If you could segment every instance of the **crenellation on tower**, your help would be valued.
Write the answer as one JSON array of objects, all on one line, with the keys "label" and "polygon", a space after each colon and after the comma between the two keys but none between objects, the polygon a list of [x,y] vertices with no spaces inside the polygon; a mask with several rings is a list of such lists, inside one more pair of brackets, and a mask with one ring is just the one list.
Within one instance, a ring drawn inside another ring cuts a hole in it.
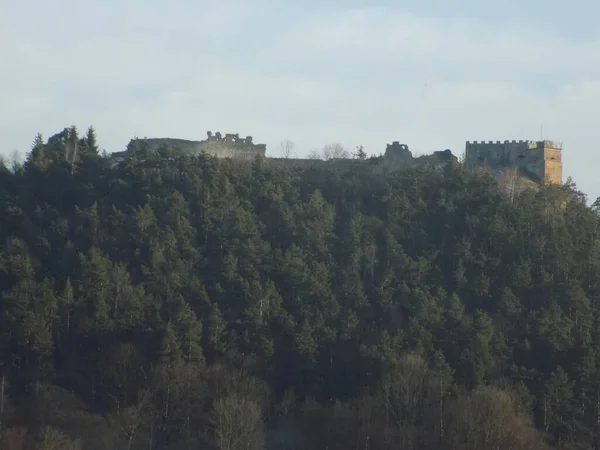
[{"label": "crenellation on tower", "polygon": [[[533,141],[529,140],[479,141],[475,140],[465,142],[465,165],[473,167],[486,167],[493,173],[499,176],[511,168],[517,168],[521,174],[533,181],[562,184],[562,143],[549,140]],[[207,131],[207,138],[202,141],[193,141],[180,139],[162,138],[144,139],[144,146],[151,151],[156,151],[166,145],[175,150],[190,154],[204,153],[221,158],[230,158],[240,160],[252,160],[257,157],[266,157],[266,144],[254,144],[252,136],[240,137],[239,133],[226,133]],[[426,163],[436,167],[440,167],[456,157],[448,150],[421,157],[414,157],[408,147],[398,141],[388,143],[382,160],[387,164],[407,167]],[[269,158],[284,165],[312,164],[316,163],[314,159]],[[113,157],[116,162],[126,157],[130,149],[136,148],[137,139],[133,139],[125,152],[114,153]]]},{"label": "crenellation on tower", "polygon": [[562,184],[562,144],[547,140],[538,141],[520,140],[506,140],[502,143],[498,141],[489,143],[475,141],[471,142],[467,141],[465,148],[465,163],[470,166],[477,167],[487,167],[494,173],[501,173],[511,167],[516,167],[524,175],[538,182],[546,182],[558,184]]}]

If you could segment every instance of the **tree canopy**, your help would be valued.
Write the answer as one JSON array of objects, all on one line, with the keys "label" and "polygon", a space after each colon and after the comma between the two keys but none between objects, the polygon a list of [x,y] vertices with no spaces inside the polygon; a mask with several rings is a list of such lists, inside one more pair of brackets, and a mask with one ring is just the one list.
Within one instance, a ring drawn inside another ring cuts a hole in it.
[{"label": "tree canopy", "polygon": [[508,194],[494,178],[452,162],[442,169],[384,167],[365,161],[338,171],[331,165],[286,169],[263,159],[247,162],[179,154],[166,147],[154,155],[139,146],[118,166],[100,152],[93,127],[81,139],[73,127],[65,136],[77,140],[78,158],[65,158],[59,140],[36,138],[24,164],[0,166],[0,448],[79,449],[381,449],[534,449],[539,448],[600,449],[600,213],[572,183]]}]

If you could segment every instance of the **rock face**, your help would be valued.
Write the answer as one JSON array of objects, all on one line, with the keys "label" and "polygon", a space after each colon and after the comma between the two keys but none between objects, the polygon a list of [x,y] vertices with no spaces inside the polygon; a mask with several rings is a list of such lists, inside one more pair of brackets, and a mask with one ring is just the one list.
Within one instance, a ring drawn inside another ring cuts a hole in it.
[{"label": "rock face", "polygon": [[562,183],[562,145],[549,140],[539,141],[530,141],[526,140],[514,141],[466,142],[465,163],[472,167],[487,167],[493,174],[500,175],[510,168],[516,167],[522,175],[536,182]]}]

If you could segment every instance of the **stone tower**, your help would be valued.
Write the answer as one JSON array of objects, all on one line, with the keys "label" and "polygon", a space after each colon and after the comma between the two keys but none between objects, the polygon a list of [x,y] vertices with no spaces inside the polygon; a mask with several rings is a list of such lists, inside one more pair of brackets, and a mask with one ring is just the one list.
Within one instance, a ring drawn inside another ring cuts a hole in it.
[{"label": "stone tower", "polygon": [[466,142],[465,162],[468,166],[477,167],[487,167],[495,174],[499,174],[511,167],[517,167],[523,175],[537,182],[546,182],[558,184],[562,184],[562,145],[549,140],[539,141],[514,141]]}]

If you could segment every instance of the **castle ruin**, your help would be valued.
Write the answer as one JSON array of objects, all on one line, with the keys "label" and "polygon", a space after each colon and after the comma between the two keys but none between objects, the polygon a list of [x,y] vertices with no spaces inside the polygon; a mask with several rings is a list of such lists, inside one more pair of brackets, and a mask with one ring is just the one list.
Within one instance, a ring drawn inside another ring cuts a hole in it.
[{"label": "castle ruin", "polygon": [[562,184],[562,145],[549,140],[537,141],[522,140],[518,141],[507,141],[472,142],[466,141],[465,158],[465,164],[472,167],[487,167],[494,175],[501,175],[507,168],[516,167],[522,175],[536,182],[546,182],[556,184]]},{"label": "castle ruin", "polygon": [[206,140],[199,142],[200,146],[200,152],[205,152],[208,154],[223,158],[229,157],[239,159],[252,159],[258,156],[265,156],[266,152],[266,144],[254,144],[252,136],[248,136],[240,139],[239,134],[226,134],[223,138],[220,132],[216,132],[213,136],[212,131],[208,131]]},{"label": "castle ruin", "polygon": [[208,130],[206,139],[202,141],[194,141],[181,139],[165,138],[132,139],[128,145],[128,150],[111,154],[115,161],[121,160],[127,156],[138,144],[143,143],[149,151],[156,152],[166,145],[173,150],[185,153],[197,155],[203,153],[222,158],[230,158],[247,160],[251,160],[258,156],[265,156],[266,152],[266,144],[255,144],[251,135],[241,139],[239,134],[227,134],[223,137],[220,132],[213,133]]},{"label": "castle ruin", "polygon": [[411,161],[413,158],[412,152],[411,152],[406,144],[402,144],[398,141],[393,141],[392,144],[387,144],[386,150],[384,156],[388,160],[396,162],[404,162]]},{"label": "castle ruin", "polygon": [[[496,176],[500,176],[512,167],[517,168],[521,175],[537,183],[545,182],[562,184],[562,145],[548,140],[538,141],[520,140],[522,141],[466,141],[465,164],[470,167],[486,167]],[[125,158],[139,144],[143,143],[149,151],[155,152],[165,146],[177,151],[195,155],[205,153],[220,158],[230,158],[238,160],[252,160],[257,157],[266,157],[266,144],[254,144],[251,135],[241,139],[238,134],[227,134],[223,135],[219,132],[213,133],[208,130],[206,140],[200,141],[166,138],[132,139],[125,152],[112,153],[113,161],[117,163]],[[430,155],[414,157],[408,147],[397,140],[388,145],[382,159],[385,164],[404,167],[428,165],[439,168],[447,164],[452,160],[457,160],[450,150],[437,151]],[[313,165],[319,161],[312,159],[280,158],[267,158],[275,164],[297,168]],[[330,161],[340,164],[341,160]]]},{"label": "castle ruin", "polygon": [[[220,158],[229,158],[239,160],[251,160],[258,156],[266,158],[266,144],[254,144],[251,135],[241,139],[238,134],[227,134],[223,137],[219,131],[214,134],[208,130],[206,139],[202,141],[197,141],[169,138],[151,138],[141,139],[135,138],[130,141],[126,151],[112,153],[113,162],[117,163],[121,161],[135,149],[143,146],[149,151],[154,153],[166,146],[176,151],[194,155],[205,153]],[[445,164],[451,159],[457,159],[449,150],[437,151],[432,154],[415,158],[407,146],[395,140],[392,144],[388,144],[383,159],[386,163],[393,165],[410,166],[417,164],[431,163],[436,166]],[[311,165],[320,160],[313,159],[291,158],[267,158],[275,163],[282,165],[295,167]],[[329,162],[343,163],[343,159],[334,159]]]}]

